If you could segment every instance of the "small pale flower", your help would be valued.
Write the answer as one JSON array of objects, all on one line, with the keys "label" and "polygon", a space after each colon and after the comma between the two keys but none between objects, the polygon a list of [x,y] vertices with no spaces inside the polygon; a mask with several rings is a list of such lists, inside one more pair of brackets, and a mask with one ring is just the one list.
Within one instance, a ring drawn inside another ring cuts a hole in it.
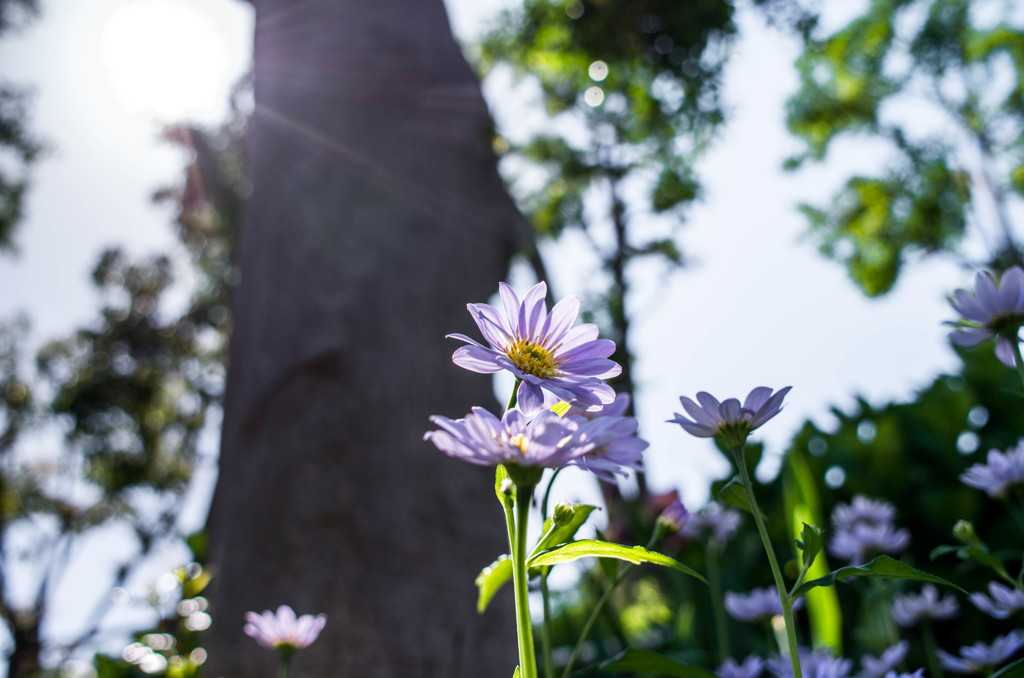
[{"label": "small pale flower", "polygon": [[990,450],[987,457],[987,464],[974,464],[958,477],[963,483],[984,491],[990,496],[996,498],[1002,498],[1012,486],[1024,483],[1024,445],[1018,445],[1018,447],[1005,453],[995,450]]},{"label": "small pale flower", "polygon": [[1024,609],[1024,591],[995,582],[990,582],[988,587],[990,596],[977,592],[970,594],[969,599],[981,611],[996,619],[1006,619],[1015,612]]},{"label": "small pale flower", "polygon": [[666,536],[670,534],[680,532],[688,522],[690,518],[690,514],[680,500],[677,498],[667,507],[663,510],[657,519],[657,525],[656,529],[661,535]]},{"label": "small pale flower", "polygon": [[[806,678],[848,678],[852,667],[852,660],[833,656],[826,647],[812,652],[805,648],[799,648],[799,656],[802,675]],[[778,655],[771,655],[766,662],[770,673],[777,678],[792,678],[793,674],[791,661],[789,657]]]},{"label": "small pale flower", "polygon": [[949,671],[959,673],[987,673],[993,668],[1001,664],[1018,652],[1024,644],[1024,632],[1017,629],[1004,636],[998,637],[989,645],[980,642],[970,646],[961,647],[959,656],[954,656],[942,650],[937,650],[937,655],[942,667]]},{"label": "small pale flower", "polygon": [[959,604],[951,594],[940,598],[935,586],[928,584],[922,588],[921,594],[905,594],[895,596],[891,608],[893,618],[899,626],[908,627],[916,625],[924,621],[949,619],[956,616],[959,612]]},{"label": "small pale flower", "polygon": [[858,494],[850,504],[838,504],[832,513],[833,535],[829,542],[829,549],[832,554],[848,560],[855,565],[864,564],[870,555],[899,553],[909,545],[910,533],[905,529],[897,529],[891,522],[895,515],[895,509],[888,503],[870,499]]},{"label": "small pale flower", "polygon": [[594,408],[613,402],[614,390],[602,380],[619,375],[622,368],[609,358],[616,348],[613,341],[598,338],[598,328],[593,323],[572,327],[581,306],[575,295],[564,298],[548,313],[545,301],[546,283],[540,282],[531,288],[521,302],[508,284],[500,283],[499,292],[504,308],[504,315],[486,303],[472,303],[467,306],[482,335],[491,346],[485,346],[465,335],[456,333],[447,336],[468,343],[455,351],[452,357],[454,363],[473,372],[489,374],[506,370],[521,380],[517,390],[517,405],[529,417],[545,407],[545,391],[551,395],[549,402],[560,400],[586,408]]},{"label": "small pale flower", "polygon": [[892,670],[885,674],[884,678],[924,678],[924,668],[920,668],[912,672],[906,672],[902,673]]},{"label": "small pale flower", "polygon": [[909,642],[903,640],[883,651],[880,657],[876,658],[865,654],[861,659],[861,671],[854,678],[884,678],[890,673],[895,671],[897,667],[904,659],[909,649]]},{"label": "small pale flower", "polygon": [[247,612],[245,616],[246,622],[243,631],[265,648],[274,649],[286,653],[307,647],[315,641],[326,624],[325,614],[311,615],[303,615],[297,618],[291,607],[282,604],[277,610],[276,614],[267,609],[261,614]]},{"label": "small pale flower", "polygon": [[955,290],[949,302],[962,318],[950,324],[956,329],[948,335],[951,342],[962,347],[974,347],[992,338],[996,339],[996,355],[1001,362],[1010,367],[1014,366],[1015,345],[1020,342],[1019,331],[1024,321],[1024,271],[1017,265],[1004,272],[998,285],[992,274],[985,272],[976,273],[974,294],[964,289]]},{"label": "small pale flower", "polygon": [[638,470],[642,466],[643,452],[650,444],[636,435],[638,424],[636,418],[624,416],[630,402],[628,394],[618,394],[615,401],[595,411],[588,411],[578,407],[571,407],[566,416],[579,421],[582,434],[588,439],[584,442],[593,443],[593,449],[585,455],[575,460],[573,464],[592,472],[601,480],[607,482],[614,482],[616,474],[626,476],[628,469]]},{"label": "small pale flower", "polygon": [[719,678],[757,678],[762,674],[765,664],[764,660],[760,657],[755,655],[749,655],[741,664],[731,658],[726,659],[715,671]]},{"label": "small pale flower", "polygon": [[740,447],[751,433],[777,414],[781,409],[783,399],[792,387],[786,387],[773,394],[771,388],[761,386],[754,389],[747,395],[742,404],[734,397],[721,402],[706,392],[697,392],[697,403],[685,396],[680,396],[680,402],[691,419],[676,412],[670,422],[679,424],[686,432],[698,437],[720,437],[727,447],[734,448]]},{"label": "small pale flower", "polygon": [[501,419],[481,407],[476,407],[462,419],[454,420],[441,416],[433,416],[429,419],[441,429],[428,432],[423,437],[447,455],[478,465],[514,464],[520,466],[562,468],[595,448],[597,436],[582,430],[592,424],[561,417],[547,409],[529,422],[518,409],[507,410]]},{"label": "small pale flower", "polygon": [[707,505],[692,515],[680,531],[682,535],[691,539],[699,539],[706,538],[722,546],[733,537],[742,522],[742,517],[738,511],[723,507],[721,503],[714,502]]},{"label": "small pale flower", "polygon": [[[751,622],[769,619],[783,613],[778,591],[774,588],[760,588],[752,590],[746,595],[729,591],[725,593],[724,605],[727,612],[737,620]],[[794,612],[803,606],[803,598],[799,598],[792,603]]]}]

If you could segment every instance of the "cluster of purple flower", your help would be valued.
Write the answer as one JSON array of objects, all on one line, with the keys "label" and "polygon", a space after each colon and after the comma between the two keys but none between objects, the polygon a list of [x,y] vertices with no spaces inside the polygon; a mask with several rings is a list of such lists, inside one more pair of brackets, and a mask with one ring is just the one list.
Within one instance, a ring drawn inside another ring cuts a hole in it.
[{"label": "cluster of purple flower", "polygon": [[881,554],[898,554],[908,546],[911,534],[905,529],[897,529],[892,522],[895,516],[895,508],[889,503],[857,495],[850,504],[839,504],[834,510],[832,516],[833,530],[834,534],[829,543],[829,548],[833,555],[846,559],[853,565],[864,564],[870,556]]},{"label": "cluster of purple flower", "polygon": [[[505,314],[485,303],[468,304],[469,311],[489,347],[461,334],[448,335],[468,344],[456,350],[452,358],[456,365],[478,373],[510,372],[517,379],[516,408],[507,410],[501,418],[478,406],[460,420],[436,415],[430,420],[440,428],[423,436],[447,455],[478,465],[512,464],[517,466],[561,468],[572,464],[594,472],[600,479],[611,482],[615,476],[640,467],[647,443],[636,436],[637,420],[624,415],[629,405],[628,396],[618,396],[604,380],[617,375],[622,368],[608,357],[615,351],[614,342],[598,338],[598,328],[592,324],[573,326],[581,305],[574,295],[558,301],[549,314],[545,303],[546,285],[542,282],[532,287],[522,301],[505,282],[498,287]],[[549,408],[563,402],[570,406],[563,417]]]}]

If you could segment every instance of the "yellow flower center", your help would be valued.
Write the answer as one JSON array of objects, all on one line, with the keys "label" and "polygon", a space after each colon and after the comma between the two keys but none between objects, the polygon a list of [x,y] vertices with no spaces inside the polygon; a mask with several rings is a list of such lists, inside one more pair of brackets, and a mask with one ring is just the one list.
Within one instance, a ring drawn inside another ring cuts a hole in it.
[{"label": "yellow flower center", "polygon": [[512,445],[517,447],[525,456],[528,444],[528,440],[521,434],[516,435],[511,437],[509,441]]},{"label": "yellow flower center", "polygon": [[556,361],[553,352],[542,346],[522,340],[518,340],[505,351],[508,357],[516,367],[525,373],[541,378],[550,378],[557,375],[560,361]]}]

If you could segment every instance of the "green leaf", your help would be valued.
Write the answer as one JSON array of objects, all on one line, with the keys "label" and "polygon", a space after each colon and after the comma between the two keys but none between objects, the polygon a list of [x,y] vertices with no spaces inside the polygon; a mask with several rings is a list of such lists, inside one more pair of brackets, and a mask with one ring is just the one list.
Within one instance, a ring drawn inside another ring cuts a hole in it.
[{"label": "green leaf", "polygon": [[1024,658],[1022,658],[1010,664],[1009,664],[998,671],[990,675],[990,678],[1024,678]]},{"label": "green leaf", "polygon": [[704,678],[716,678],[715,674],[704,669],[687,664],[675,659],[647,650],[630,648],[606,661],[600,668],[615,672],[630,672],[674,676]]},{"label": "green leaf", "polygon": [[[718,501],[725,503],[742,510],[752,515],[753,513],[747,494],[743,487],[741,482],[738,476],[732,478],[727,484],[720,489],[717,495]],[[767,518],[762,512],[760,517],[767,522]]]},{"label": "green leaf", "polygon": [[507,479],[511,482],[508,472],[504,465],[500,464],[496,467],[495,482],[495,492],[499,502],[504,507],[506,496],[502,491],[502,486]]},{"label": "green leaf", "polygon": [[705,578],[695,571],[670,557],[639,546],[630,547],[598,540],[580,540],[531,556],[527,562],[527,566],[534,567],[570,562],[583,557],[613,558],[630,562],[634,564],[649,563],[670,567],[690,575],[706,583]]},{"label": "green leaf", "polygon": [[496,592],[507,582],[511,580],[513,573],[512,562],[508,555],[503,554],[489,566],[485,567],[477,577],[475,583],[478,589],[478,598],[477,609],[478,613],[483,613]]},{"label": "green leaf", "polygon": [[519,668],[518,664],[514,672],[513,678],[520,678],[521,673],[520,672],[520,666]]},{"label": "green leaf", "polygon": [[892,579],[905,579],[929,582],[950,586],[965,594],[966,591],[946,580],[914,568],[888,556],[881,555],[864,565],[843,567],[828,574],[821,578],[806,582],[793,593],[794,598],[816,587],[833,585],[837,581],[842,581],[852,577],[874,577]]},{"label": "green leaf", "polygon": [[572,540],[578,530],[597,507],[592,505],[580,504],[569,506],[571,515],[567,521],[557,524],[552,520],[548,520],[545,525],[545,531],[533,551],[531,555],[537,554],[543,551]]},{"label": "green leaf", "polygon": [[803,527],[801,538],[797,543],[802,552],[802,562],[805,569],[810,567],[818,553],[821,551],[823,545],[822,536],[825,532],[816,526],[803,523]]}]

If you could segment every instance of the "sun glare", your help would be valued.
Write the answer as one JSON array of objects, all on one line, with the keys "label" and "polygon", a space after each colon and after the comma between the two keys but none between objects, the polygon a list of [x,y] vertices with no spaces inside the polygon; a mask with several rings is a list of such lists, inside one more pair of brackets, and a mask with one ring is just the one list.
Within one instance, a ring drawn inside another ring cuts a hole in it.
[{"label": "sun glare", "polygon": [[233,80],[242,74],[233,70],[229,43],[214,17],[203,4],[209,0],[128,0],[115,8],[104,21],[101,38],[102,67],[111,91],[118,104],[130,115],[149,116],[168,121],[187,119],[211,121],[222,117]]}]

